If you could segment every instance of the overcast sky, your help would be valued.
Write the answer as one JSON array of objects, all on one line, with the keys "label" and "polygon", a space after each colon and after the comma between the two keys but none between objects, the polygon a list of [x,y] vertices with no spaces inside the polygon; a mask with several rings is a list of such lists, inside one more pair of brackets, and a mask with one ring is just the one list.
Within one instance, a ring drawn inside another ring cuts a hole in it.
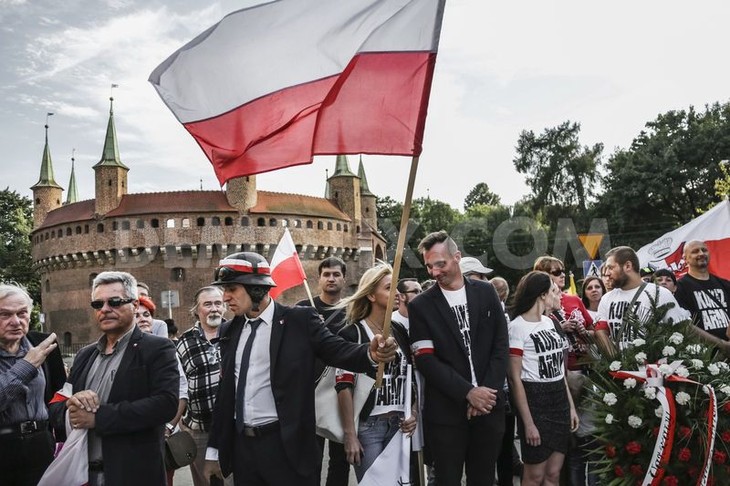
[{"label": "overcast sky", "polygon": [[[582,123],[582,144],[605,143],[607,156],[617,147],[627,147],[646,122],[669,110],[727,101],[730,94],[727,25],[730,14],[730,2],[720,0],[695,2],[658,0],[605,2],[529,0],[509,2],[486,0],[448,0],[414,198],[429,195],[461,209],[467,192],[478,182],[485,182],[509,204],[526,194],[523,176],[513,170],[514,148],[521,129],[540,131],[569,119]],[[38,180],[46,112],[56,113],[50,120],[49,140],[57,182],[67,189],[72,149],[76,148],[76,173],[81,200],[95,197],[92,166],[100,159],[108,114],[110,84],[115,82],[115,118],[122,162],[129,167],[130,192],[168,191],[200,188],[215,189],[219,186],[210,165],[200,149],[165,106],[147,80],[151,71],[175,50],[232,11],[261,1],[250,0],[203,2],[196,0],[0,0],[0,189],[8,187],[30,196],[29,187]],[[258,176],[259,189],[323,196],[325,171],[334,167],[334,158],[320,156],[313,164]],[[410,158],[363,156],[372,192],[404,200]],[[351,168],[357,170],[356,156],[350,156]]]}]

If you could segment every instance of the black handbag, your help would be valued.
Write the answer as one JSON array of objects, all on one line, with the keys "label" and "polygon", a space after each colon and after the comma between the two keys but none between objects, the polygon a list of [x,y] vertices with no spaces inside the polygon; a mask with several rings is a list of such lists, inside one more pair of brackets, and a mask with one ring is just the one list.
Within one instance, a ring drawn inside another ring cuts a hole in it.
[{"label": "black handbag", "polygon": [[193,438],[189,432],[180,430],[165,438],[165,465],[167,470],[174,470],[191,464],[195,459],[197,455],[197,447]]}]

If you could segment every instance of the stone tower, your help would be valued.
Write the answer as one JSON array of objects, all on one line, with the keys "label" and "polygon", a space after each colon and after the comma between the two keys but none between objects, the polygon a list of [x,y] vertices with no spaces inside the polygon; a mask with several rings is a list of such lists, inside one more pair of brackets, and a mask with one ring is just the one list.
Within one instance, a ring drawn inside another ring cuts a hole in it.
[{"label": "stone tower", "polygon": [[360,181],[359,177],[350,170],[348,159],[345,155],[338,155],[336,159],[336,166],[334,174],[328,179],[329,191],[329,199],[335,202],[343,212],[349,216],[352,222],[356,234],[360,233],[361,229],[361,220],[362,214],[361,210]]},{"label": "stone tower", "polygon": [[103,215],[119,206],[121,199],[127,192],[127,176],[129,169],[120,160],[113,114],[113,97],[110,97],[110,111],[103,151],[101,159],[93,168],[95,172],[95,214]]},{"label": "stone tower", "polygon": [[48,140],[48,123],[45,126],[45,143],[41,166],[39,181],[29,189],[33,190],[34,210],[33,216],[34,220],[34,227],[39,227],[43,222],[49,212],[61,206],[62,194],[63,188],[56,183],[52,163]]},{"label": "stone tower", "polygon": [[256,176],[253,175],[249,176],[245,176],[229,180],[226,184],[226,197],[229,204],[237,209],[241,213],[245,213],[257,204],[257,199]]},{"label": "stone tower", "polygon": [[361,200],[362,220],[368,224],[373,230],[377,230],[377,222],[376,203],[377,197],[370,191],[364,169],[362,158],[361,156],[360,159],[358,169],[358,176],[360,179],[360,190]]}]

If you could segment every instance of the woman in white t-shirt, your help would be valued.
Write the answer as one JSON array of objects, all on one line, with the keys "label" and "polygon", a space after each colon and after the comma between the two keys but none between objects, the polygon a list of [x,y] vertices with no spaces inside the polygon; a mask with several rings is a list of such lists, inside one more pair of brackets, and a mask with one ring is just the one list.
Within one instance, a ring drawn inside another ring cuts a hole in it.
[{"label": "woman in white t-shirt", "polygon": [[[346,457],[349,463],[353,464],[358,482],[362,480],[365,473],[399,429],[409,436],[415,431],[417,407],[414,400],[409,418],[405,419],[406,393],[410,393],[405,384],[410,362],[410,346],[407,330],[400,324],[391,320],[391,333],[399,345],[395,361],[385,364],[382,387],[371,392],[358,418],[358,430],[354,428],[353,390],[358,375],[345,370],[337,370],[336,385],[339,409],[345,435],[344,446]],[[380,263],[363,273],[355,294],[340,304],[347,305],[346,324],[339,333],[343,338],[352,341],[369,342],[375,334],[382,334],[386,315],[389,319],[392,312],[387,307],[392,277],[392,268],[387,263]]]},{"label": "woman in white t-shirt", "polygon": [[544,316],[545,310],[556,305],[556,295],[551,291],[553,284],[548,274],[541,271],[533,271],[524,276],[519,283],[509,310],[513,319],[509,325],[510,359],[509,376],[512,401],[517,409],[519,437],[521,441],[524,469],[522,485],[558,485],[562,465],[570,444],[570,433],[578,428],[578,417],[565,378],[565,354],[568,344],[549,317]]}]

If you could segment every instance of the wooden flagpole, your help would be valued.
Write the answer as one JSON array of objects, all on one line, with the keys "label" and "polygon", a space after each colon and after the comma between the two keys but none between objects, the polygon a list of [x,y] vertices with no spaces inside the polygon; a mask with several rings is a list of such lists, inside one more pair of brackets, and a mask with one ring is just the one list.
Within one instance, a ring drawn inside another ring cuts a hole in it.
[{"label": "wooden flagpole", "polygon": [[[409,218],[414,185],[418,166],[419,157],[415,155],[412,159],[406,193],[400,225],[395,257],[392,265],[393,269],[391,285],[383,326],[383,336],[386,338],[390,336],[391,318],[393,305],[395,301],[396,288],[399,277],[403,254],[406,242],[407,229]],[[382,379],[384,371],[384,364],[380,363],[378,367],[375,386],[379,389],[382,385]]]}]

